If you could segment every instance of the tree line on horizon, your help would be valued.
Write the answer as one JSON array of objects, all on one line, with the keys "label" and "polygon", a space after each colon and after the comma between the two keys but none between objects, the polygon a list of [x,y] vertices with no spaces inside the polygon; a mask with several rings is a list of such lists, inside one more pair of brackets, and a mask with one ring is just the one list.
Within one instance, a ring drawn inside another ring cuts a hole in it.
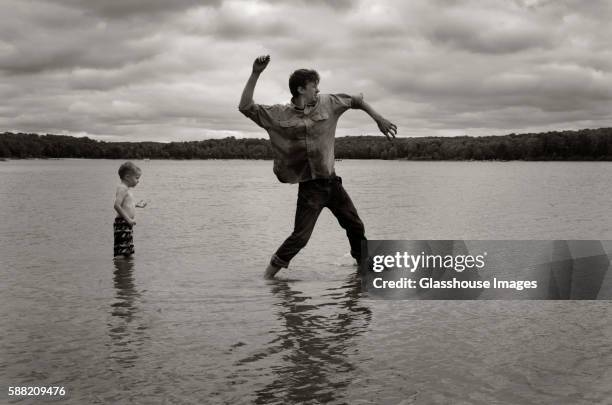
[{"label": "tree line on horizon", "polygon": [[[561,131],[476,137],[467,136],[447,137],[397,138],[390,143],[384,136],[351,136],[335,138],[335,154],[337,159],[473,160],[612,160],[612,128]],[[94,140],[89,138],[47,134],[46,135],[6,132],[0,135],[0,158],[22,159],[27,158],[157,159],[272,159],[275,153],[268,139],[237,138],[211,139],[189,142],[109,142]]]}]

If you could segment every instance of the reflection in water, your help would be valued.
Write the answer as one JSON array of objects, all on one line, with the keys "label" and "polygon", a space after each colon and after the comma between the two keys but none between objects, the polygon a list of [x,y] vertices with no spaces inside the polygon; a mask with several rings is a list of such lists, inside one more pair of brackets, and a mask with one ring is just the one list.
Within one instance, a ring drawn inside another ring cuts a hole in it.
[{"label": "reflection in water", "polygon": [[275,353],[281,353],[285,365],[274,368],[274,380],[256,392],[255,403],[262,404],[277,403],[288,404],[309,402],[324,403],[341,399],[344,393],[344,389],[359,372],[355,372],[356,366],[350,362],[353,345],[352,340],[363,333],[369,326],[371,318],[371,310],[367,307],[360,305],[361,281],[357,275],[351,275],[342,286],[328,289],[329,293],[324,295],[325,301],[316,305],[313,299],[296,290],[289,280],[274,280],[272,286],[272,293],[279,298],[279,310],[277,315],[283,326],[282,331],[274,331],[276,337],[271,342],[265,353],[243,359],[240,364],[256,361]]},{"label": "reflection in water", "polygon": [[141,299],[141,295],[135,288],[133,272],[134,264],[134,258],[114,258],[114,286],[116,290],[115,297],[116,301],[111,304],[111,318],[108,325],[109,329],[109,335],[112,342],[111,353],[110,357],[116,361],[121,367],[126,368],[133,367],[138,357],[138,352],[144,341],[149,339],[145,332],[147,328],[144,324],[137,325],[136,321],[140,319],[138,305]]}]

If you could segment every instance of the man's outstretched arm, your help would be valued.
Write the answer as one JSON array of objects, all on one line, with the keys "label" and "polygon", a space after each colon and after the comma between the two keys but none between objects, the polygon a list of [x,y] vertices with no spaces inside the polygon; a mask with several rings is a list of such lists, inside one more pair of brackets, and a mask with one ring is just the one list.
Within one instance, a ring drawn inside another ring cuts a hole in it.
[{"label": "man's outstretched arm", "polygon": [[239,110],[243,110],[253,103],[253,96],[255,87],[260,74],[267,66],[270,60],[270,55],[263,55],[256,58],[253,64],[252,72],[246,84],[242,94],[239,106]]},{"label": "man's outstretched arm", "polygon": [[390,141],[394,138],[397,133],[397,126],[388,120],[383,117],[373,109],[374,108],[362,99],[361,99],[358,104],[354,107],[362,110],[366,112],[376,122],[379,129],[387,138]]}]

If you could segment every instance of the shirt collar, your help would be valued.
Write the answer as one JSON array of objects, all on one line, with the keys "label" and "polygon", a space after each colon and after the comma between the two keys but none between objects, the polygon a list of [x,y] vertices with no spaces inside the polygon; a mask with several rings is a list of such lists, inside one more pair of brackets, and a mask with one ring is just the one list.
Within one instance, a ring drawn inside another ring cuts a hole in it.
[{"label": "shirt collar", "polygon": [[307,106],[309,109],[309,111],[311,111],[318,105],[320,98],[318,95],[317,98],[315,102],[310,104],[308,104],[304,107],[299,107],[293,103],[293,98],[291,98],[289,105],[295,110],[300,112],[304,112]]}]

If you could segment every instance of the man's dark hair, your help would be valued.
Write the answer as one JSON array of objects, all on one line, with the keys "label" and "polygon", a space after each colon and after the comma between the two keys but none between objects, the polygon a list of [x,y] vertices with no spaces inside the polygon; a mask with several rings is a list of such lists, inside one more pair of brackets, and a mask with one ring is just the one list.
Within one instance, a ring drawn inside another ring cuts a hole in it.
[{"label": "man's dark hair", "polygon": [[305,69],[298,69],[292,73],[289,79],[289,86],[292,96],[295,97],[299,96],[298,87],[306,87],[306,83],[313,82],[318,84],[320,80],[319,74],[315,70]]}]

